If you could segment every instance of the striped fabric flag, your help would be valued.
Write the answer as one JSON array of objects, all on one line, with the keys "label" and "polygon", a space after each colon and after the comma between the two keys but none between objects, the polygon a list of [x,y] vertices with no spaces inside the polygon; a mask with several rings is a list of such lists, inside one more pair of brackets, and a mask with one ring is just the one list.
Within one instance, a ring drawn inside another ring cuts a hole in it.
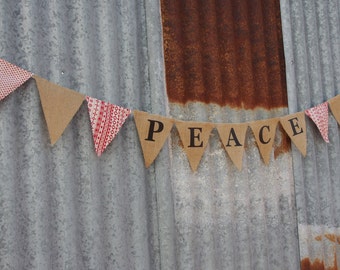
[{"label": "striped fabric flag", "polygon": [[87,96],[86,98],[88,105],[88,110],[90,118],[95,149],[98,156],[100,156],[119,131],[127,118],[131,114],[131,110],[106,102]]}]

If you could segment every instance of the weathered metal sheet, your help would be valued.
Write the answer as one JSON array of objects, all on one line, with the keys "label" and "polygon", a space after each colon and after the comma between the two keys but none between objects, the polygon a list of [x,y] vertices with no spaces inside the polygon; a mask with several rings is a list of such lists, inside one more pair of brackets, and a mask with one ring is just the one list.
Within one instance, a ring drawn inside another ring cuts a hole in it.
[{"label": "weathered metal sheet", "polygon": [[[301,111],[321,103],[340,93],[340,26],[339,22],[340,10],[340,2],[336,0],[323,1],[319,0],[281,0],[282,20],[286,60],[288,94],[290,112]],[[293,161],[299,237],[299,245],[301,264],[301,269],[339,269],[340,265],[339,259],[340,251],[339,247],[340,223],[340,193],[339,160],[340,156],[339,141],[339,127],[331,114],[329,120],[329,131],[330,143],[326,144],[323,140],[313,124],[309,122],[307,157],[303,159],[297,152],[293,150]]]},{"label": "weathered metal sheet", "polygon": [[[286,140],[278,133],[270,165],[265,167],[249,129],[243,170],[238,172],[222,147],[215,129],[197,172],[192,173],[175,129],[152,167],[146,170],[132,118],[128,121],[104,154],[98,159],[94,152],[87,111],[85,103],[55,146],[51,148],[35,82],[31,80],[0,103],[0,268],[5,269],[299,269],[300,263],[303,269],[339,269],[339,237],[339,130],[334,119],[330,116],[330,145],[322,142],[314,126],[309,123],[308,156],[304,160],[293,146],[293,160]],[[282,42],[278,1],[169,1],[169,14],[175,10],[181,15],[174,23],[186,22],[184,29],[191,39],[183,40],[187,54],[201,62],[202,71],[190,62],[180,67],[175,54],[172,63],[177,71],[194,76],[184,83],[179,81],[177,89],[170,85],[180,78],[178,72],[170,81],[164,70],[164,62],[172,59],[164,58],[159,1],[90,1],[0,0],[0,57],[61,85],[91,96],[123,106],[186,120],[218,122],[244,122],[278,116],[304,109],[317,104],[339,93],[339,0],[281,0],[281,12],[288,93],[288,112],[282,47],[278,46]],[[169,33],[163,17],[165,57],[172,45],[182,52],[182,44],[168,44]],[[232,17],[238,22],[250,17],[246,23],[227,24]],[[199,47],[187,48],[197,39],[202,41]],[[238,44],[235,49],[228,47],[232,40]],[[236,59],[232,58],[232,51],[240,53]],[[243,66],[233,67],[234,62],[240,62]],[[167,85],[171,91],[165,92],[165,77]],[[215,68],[215,62],[219,62],[220,70]],[[225,89],[244,89],[239,92]],[[250,61],[242,56],[252,56]],[[236,29],[235,36],[229,34]]]},{"label": "weathered metal sheet", "polygon": [[167,92],[171,102],[185,103],[189,101],[199,101],[207,103],[215,103],[223,106],[227,105],[234,108],[253,109],[257,107],[269,108],[287,107],[287,99],[284,57],[282,39],[279,0],[269,0],[216,1],[174,1],[162,0],[162,14],[166,70]]},{"label": "weathered metal sheet", "polygon": [[[0,102],[0,269],[160,269],[160,245],[171,243],[171,239],[164,224],[172,220],[171,196],[167,162],[167,146],[163,148],[158,166],[145,170],[133,119],[129,118],[117,136],[100,158],[95,156],[88,113],[85,102],[60,139],[52,148],[49,142],[47,130],[35,82],[32,80]],[[69,1],[43,0],[14,1],[0,0],[0,57],[53,82],[99,99],[128,108],[148,111],[166,116],[167,101],[164,85],[161,28],[158,1],[91,1],[73,0]]]},{"label": "weathered metal sheet", "polygon": [[[279,131],[269,167],[263,164],[250,129],[246,139],[246,148],[242,171],[238,171],[224,151],[216,131],[212,133],[209,143],[197,172],[192,173],[178,136],[174,130],[171,142],[172,159],[170,167],[174,198],[175,232],[176,250],[175,269],[299,269],[298,242],[292,162],[287,140]],[[281,28],[279,1],[173,1],[161,0],[167,89],[170,105],[170,115],[179,120],[201,121],[223,123],[238,123],[281,116],[287,113],[287,97]]]}]

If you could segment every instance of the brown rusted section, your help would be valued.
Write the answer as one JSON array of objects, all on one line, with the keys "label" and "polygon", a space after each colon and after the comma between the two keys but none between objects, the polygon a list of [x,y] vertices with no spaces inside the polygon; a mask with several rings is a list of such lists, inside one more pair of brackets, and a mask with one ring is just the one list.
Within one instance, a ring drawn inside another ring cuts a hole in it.
[{"label": "brown rusted section", "polygon": [[[326,267],[324,261],[320,260],[321,259],[316,259],[313,261],[310,260],[310,258],[305,258],[300,262],[301,266],[301,270],[338,270],[337,256],[335,251],[334,253],[334,261],[333,265],[334,266]],[[324,237],[328,239],[330,241],[336,244],[340,244],[340,237],[339,235],[331,234],[325,234],[323,235],[319,235],[315,237],[316,242],[317,241],[323,241]]]},{"label": "brown rusted section", "polygon": [[338,270],[337,263],[337,258],[335,253],[334,265],[329,267],[326,267],[324,262],[318,259],[317,259],[312,262],[311,261],[309,258],[304,258],[303,261],[302,259],[300,264],[301,266],[301,270]]},{"label": "brown rusted section", "polygon": [[[334,243],[340,244],[340,236],[335,234],[324,234],[325,239],[326,238],[330,241]],[[322,235],[318,235],[320,236],[315,237],[315,240],[320,241],[322,241],[323,237]]]},{"label": "brown rusted section", "polygon": [[322,236],[320,235],[316,237],[315,236],[315,240],[320,241],[322,241]]},{"label": "brown rusted section", "polygon": [[325,234],[325,237],[332,242],[340,244],[340,236],[333,234]]},{"label": "brown rusted section", "polygon": [[281,25],[279,0],[172,0],[161,0],[166,73],[167,91],[170,102],[180,103],[184,104],[190,101],[197,101],[207,103],[215,103],[223,106],[228,105],[235,108],[253,109],[257,107],[270,108],[287,107],[287,97]]}]

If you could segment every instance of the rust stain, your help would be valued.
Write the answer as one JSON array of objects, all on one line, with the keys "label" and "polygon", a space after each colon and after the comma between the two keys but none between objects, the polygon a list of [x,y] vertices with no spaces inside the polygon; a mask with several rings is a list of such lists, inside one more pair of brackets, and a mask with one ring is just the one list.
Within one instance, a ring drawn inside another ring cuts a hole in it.
[{"label": "rust stain", "polygon": [[317,259],[312,262],[311,261],[309,258],[304,258],[303,261],[302,259],[300,264],[301,266],[301,270],[338,270],[337,263],[337,258],[335,253],[334,265],[329,267],[326,267],[324,262],[318,259]]},{"label": "rust stain", "polygon": [[223,106],[227,105],[234,108],[253,109],[259,107],[268,109],[284,107],[288,105],[287,97],[285,71],[279,0],[242,0],[238,1],[228,0],[207,0],[203,1],[193,0],[161,0],[167,91],[170,102],[184,104],[190,101],[208,103],[214,103]]},{"label": "rust stain", "polygon": [[[311,258],[304,258],[301,262],[301,270],[338,270],[337,256],[335,251],[334,253],[334,261],[333,265],[334,266],[326,267],[324,261],[323,261],[319,259],[315,259],[312,263],[310,259]],[[323,235],[319,235],[315,237],[316,242],[317,241],[322,241],[324,236],[326,238],[331,242],[340,244],[340,236],[333,234],[325,234]]]},{"label": "rust stain", "polygon": [[[334,243],[340,244],[340,236],[335,234],[325,234],[324,237],[325,237],[330,241]],[[323,236],[321,235],[318,236],[317,237],[316,235],[315,240],[320,241],[322,241]]]},{"label": "rust stain", "polygon": [[316,237],[315,236],[315,240],[320,241],[322,241],[322,236],[320,235]]},{"label": "rust stain", "polygon": [[340,244],[340,236],[333,234],[325,234],[325,237],[332,242]]}]

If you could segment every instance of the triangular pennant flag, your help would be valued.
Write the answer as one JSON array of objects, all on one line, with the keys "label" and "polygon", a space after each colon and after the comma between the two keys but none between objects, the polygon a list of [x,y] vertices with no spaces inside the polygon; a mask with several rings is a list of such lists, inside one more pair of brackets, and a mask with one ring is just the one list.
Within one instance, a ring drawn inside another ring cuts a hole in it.
[{"label": "triangular pennant flag", "polygon": [[255,121],[250,123],[249,124],[254,134],[258,148],[265,164],[267,165],[269,164],[271,152],[275,137],[277,124],[279,120],[278,118],[273,118],[271,119]]},{"label": "triangular pennant flag", "polygon": [[333,115],[340,126],[340,95],[338,95],[329,100],[329,105]]},{"label": "triangular pennant flag", "polygon": [[193,171],[196,171],[205,150],[207,146],[211,131],[214,126],[209,123],[191,122],[177,121],[175,123],[181,140],[183,144],[184,150],[186,153],[191,167]]},{"label": "triangular pennant flag", "polygon": [[245,140],[248,124],[244,123],[240,124],[216,124],[217,129],[223,145],[226,151],[233,162],[240,171],[242,168],[242,164],[244,149]]},{"label": "triangular pennant flag", "polygon": [[305,110],[306,115],[310,117],[316,125],[320,132],[325,142],[329,143],[328,132],[328,102],[323,103],[309,109]]},{"label": "triangular pennant flag", "polygon": [[307,144],[307,138],[306,127],[305,116],[304,112],[299,112],[297,113],[285,116],[280,118],[280,122],[283,128],[292,141],[298,149],[302,154],[304,156],[306,156]]},{"label": "triangular pennant flag", "polygon": [[82,104],[86,96],[75,91],[62,87],[51,82],[38,76],[34,75],[33,79],[34,78],[36,82],[39,93],[42,106],[49,133],[51,143],[53,146],[62,134]]},{"label": "triangular pennant flag", "polygon": [[31,78],[33,74],[10,63],[2,59],[0,59],[0,100],[4,99],[4,98],[19,87],[29,79]]},{"label": "triangular pennant flag", "polygon": [[90,118],[95,149],[98,156],[100,156],[119,131],[127,118],[131,114],[131,110],[90,97],[86,95],[86,99],[88,104],[88,110]]},{"label": "triangular pennant flag", "polygon": [[137,130],[143,153],[146,169],[151,165],[158,155],[166,140],[172,128],[174,120],[173,119],[151,114],[145,112],[134,110],[134,117]]}]

